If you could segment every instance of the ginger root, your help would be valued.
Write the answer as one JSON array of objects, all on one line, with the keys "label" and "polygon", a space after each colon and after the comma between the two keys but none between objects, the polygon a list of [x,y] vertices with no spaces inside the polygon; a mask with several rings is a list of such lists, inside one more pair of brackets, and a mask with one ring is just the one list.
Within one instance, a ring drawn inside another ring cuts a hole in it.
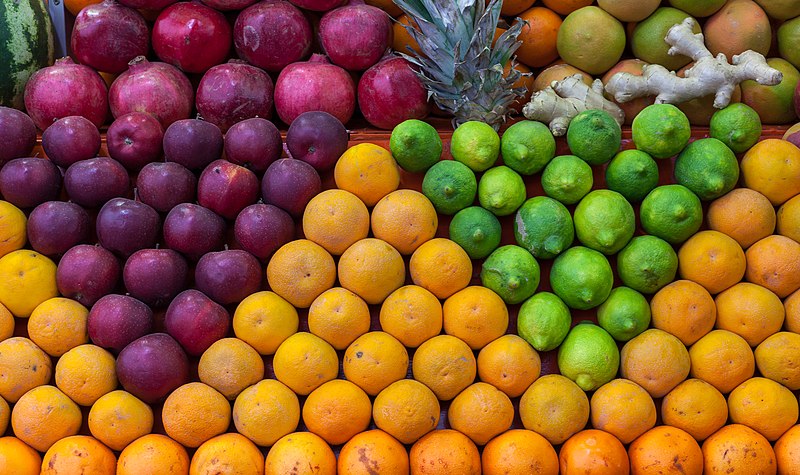
[{"label": "ginger root", "polygon": [[532,97],[530,102],[523,107],[523,115],[529,119],[549,123],[549,128],[554,136],[564,136],[571,120],[581,112],[590,109],[598,109],[606,111],[622,126],[624,119],[624,112],[614,103],[603,96],[603,85],[599,78],[595,80],[591,86],[587,86],[581,79],[582,74],[576,74],[559,81],[555,81],[548,87],[535,93]]},{"label": "ginger root", "polygon": [[753,80],[763,85],[776,85],[782,81],[782,73],[768,65],[764,56],[751,50],[735,55],[729,64],[725,55],[721,53],[714,57],[706,47],[702,33],[693,34],[692,28],[696,22],[693,18],[688,18],[681,23],[670,28],[664,40],[671,46],[667,54],[688,56],[695,61],[694,65],[685,72],[685,77],[681,78],[661,65],[651,64],[644,66],[641,76],[620,72],[611,77],[605,87],[606,91],[620,104],[640,97],[655,95],[655,103],[665,103],[678,104],[697,98],[714,94],[714,107],[718,109],[726,107],[730,102],[735,86],[748,79]]}]

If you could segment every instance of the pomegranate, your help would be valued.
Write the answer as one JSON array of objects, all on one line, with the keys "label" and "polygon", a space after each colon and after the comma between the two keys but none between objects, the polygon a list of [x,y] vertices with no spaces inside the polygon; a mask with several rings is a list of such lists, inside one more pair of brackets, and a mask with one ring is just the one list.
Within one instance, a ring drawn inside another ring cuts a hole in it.
[{"label": "pomegranate", "polygon": [[333,63],[351,71],[363,71],[378,62],[391,46],[393,35],[391,19],[384,11],[376,7],[367,5],[352,4],[337,8],[324,14],[319,25],[319,35],[322,47]]},{"label": "pomegranate", "polygon": [[158,12],[175,3],[178,0],[118,0],[122,5],[139,10],[144,10],[150,12]]},{"label": "pomegranate", "polygon": [[157,18],[153,27],[153,47],[156,54],[162,61],[173,65],[188,73],[202,73],[213,66],[221,63],[227,58],[230,51],[232,36],[231,27],[223,14],[197,1],[175,3],[162,11]]},{"label": "pomegranate", "polygon": [[391,55],[370,68],[363,74],[358,84],[358,102],[365,119],[373,126],[384,129],[392,129],[401,122],[408,119],[423,119],[429,112],[429,105],[427,101],[427,93],[421,81],[412,69],[410,64],[406,59]]},{"label": "pomegranate", "polygon": [[241,10],[255,3],[258,0],[202,0],[204,4],[210,7],[220,11],[226,11]]},{"label": "pomegranate", "polygon": [[196,106],[199,113],[205,120],[216,125],[224,132],[237,122],[254,117],[268,118],[272,117],[273,97],[273,83],[269,75],[259,68],[247,64],[240,60],[232,60],[227,63],[215,66],[208,70],[201,80],[199,84],[196,96]]},{"label": "pomegranate", "polygon": [[293,4],[299,7],[307,10],[318,11],[327,11],[335,8],[347,3],[347,0],[290,0]]},{"label": "pomegranate", "polygon": [[349,121],[355,109],[355,87],[350,74],[338,66],[331,64],[324,55],[314,54],[309,61],[293,63],[282,70],[277,79],[275,89],[275,104],[277,113],[281,120],[290,125],[296,117],[305,112],[317,110],[327,112],[343,123]]},{"label": "pomegranate", "polygon": [[129,63],[129,69],[117,77],[112,84],[108,94],[112,113],[115,118],[134,111],[147,112],[156,117],[164,129],[177,120],[188,118],[192,110],[194,95],[193,88],[187,77],[179,70],[173,66],[162,62],[149,62],[141,55]]},{"label": "pomegranate", "polygon": [[147,54],[149,47],[149,31],[145,20],[138,11],[120,4],[115,0],[105,0],[101,3],[87,6],[76,16],[71,35],[71,49],[78,61],[97,70],[117,74],[126,70],[129,61],[138,56]]},{"label": "pomegranate", "polygon": [[308,20],[300,10],[285,0],[263,0],[242,11],[235,21],[233,32],[235,49],[239,57],[254,65],[269,71],[279,71],[291,63],[298,61],[306,57],[310,51],[312,40],[312,29]]}]

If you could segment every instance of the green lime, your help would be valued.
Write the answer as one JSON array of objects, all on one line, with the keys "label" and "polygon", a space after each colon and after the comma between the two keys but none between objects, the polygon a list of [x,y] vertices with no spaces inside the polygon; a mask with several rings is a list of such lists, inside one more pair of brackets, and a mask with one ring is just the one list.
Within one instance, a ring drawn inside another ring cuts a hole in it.
[{"label": "green lime", "polygon": [[566,304],[555,294],[548,292],[540,292],[533,295],[520,306],[517,319],[517,333],[538,351],[549,351],[559,347],[571,328],[572,319],[570,311]]},{"label": "green lime", "polygon": [[555,199],[566,205],[577,203],[585,195],[590,191],[593,185],[593,172],[590,165],[575,155],[563,155],[554,158],[545,168],[541,178],[542,187],[547,196]]},{"label": "green lime", "polygon": [[634,237],[627,246],[621,250],[617,256],[617,271],[623,284],[642,293],[651,294],[657,291],[674,280],[678,266],[678,258],[676,252],[669,243],[655,236],[648,235]]},{"label": "green lime", "polygon": [[698,231],[702,224],[703,218],[703,212],[700,200],[694,193],[683,185],[671,184],[657,187],[647,195],[641,204],[639,212],[640,221],[645,232],[663,239],[672,244],[680,244]]},{"label": "green lime", "polygon": [[607,188],[622,194],[630,203],[638,203],[659,184],[659,170],[656,161],[648,154],[640,150],[631,149],[623,151],[616,155],[607,166],[605,177]]},{"label": "green lime", "polygon": [[568,249],[558,256],[553,262],[550,273],[550,283],[553,290],[571,309],[586,310],[600,305],[606,300],[613,286],[613,272],[607,259],[602,253],[583,246],[576,246]]},{"label": "green lime", "polygon": [[521,206],[516,215],[514,223],[514,232],[517,243],[539,259],[549,259],[558,255],[572,244],[574,237],[574,227],[570,212],[563,204],[549,197],[538,196],[529,199]]},{"label": "green lime", "polygon": [[580,113],[570,121],[566,136],[568,145],[572,153],[584,160],[591,165],[598,165],[603,164],[611,160],[619,150],[621,143],[621,127],[610,114],[602,110],[590,109]]},{"label": "green lime", "polygon": [[743,103],[735,103],[713,113],[710,122],[710,137],[720,140],[735,153],[743,153],[757,143],[762,133],[762,125],[760,117],[754,109]]},{"label": "green lime", "polygon": [[673,104],[654,104],[646,107],[634,117],[632,124],[632,138],[637,148],[657,159],[669,158],[679,153],[688,143],[691,136],[691,129],[689,121],[685,114]]},{"label": "green lime", "polygon": [[462,163],[451,160],[443,160],[430,167],[423,178],[422,187],[423,194],[431,201],[437,212],[447,215],[451,215],[473,204],[477,193],[477,182],[474,172]]},{"label": "green lime", "polygon": [[577,238],[585,246],[603,253],[607,255],[614,254],[624,247],[633,236],[636,224],[634,210],[628,201],[620,194],[612,190],[600,189],[588,193],[576,206],[573,217]]},{"label": "green lime", "polygon": [[505,216],[514,213],[526,199],[526,188],[523,179],[517,172],[506,166],[497,166],[486,171],[482,176],[478,184],[478,197],[480,205],[498,216]]},{"label": "green lime", "polygon": [[420,172],[428,169],[440,160],[443,146],[440,136],[434,127],[427,123],[416,119],[409,119],[397,125],[393,130],[390,137],[390,151],[400,167],[409,172]]},{"label": "green lime", "polygon": [[494,165],[500,154],[500,138],[497,132],[486,123],[477,121],[468,121],[456,128],[452,135],[450,150],[454,159],[466,165],[475,172],[485,171]]},{"label": "green lime", "polygon": [[514,304],[522,302],[534,294],[540,282],[540,268],[538,262],[527,250],[515,245],[506,245],[495,250],[484,261],[480,275],[482,285],[494,291],[508,304]]},{"label": "green lime", "polygon": [[592,391],[615,378],[619,369],[620,357],[618,346],[610,334],[601,327],[589,322],[582,322],[572,328],[558,350],[557,360],[560,373],[573,381],[584,391]]},{"label": "green lime", "polygon": [[614,288],[605,302],[597,308],[597,323],[603,328],[617,341],[628,341],[648,328],[651,318],[650,306],[646,298],[639,292],[628,287],[622,287]]},{"label": "green lime", "polygon": [[[688,13],[676,8],[666,7],[661,7],[645,19],[636,24],[630,37],[630,46],[634,57],[651,64],[658,64],[671,71],[676,71],[690,62],[691,58],[678,54],[672,55],[668,53],[670,45],[664,40],[670,28],[690,17]],[[698,22],[692,27],[693,33],[700,33],[701,29]]]},{"label": "green lime", "polygon": [[701,200],[708,201],[713,200],[731,191],[737,184],[739,177],[739,167],[737,159],[733,152],[720,140],[713,138],[703,138],[690,143],[679,155],[674,165],[674,175],[677,183],[685,186],[695,193]]},{"label": "green lime", "polygon": [[502,229],[498,218],[490,212],[479,206],[471,206],[456,213],[449,224],[449,238],[463,248],[471,259],[481,259],[487,256],[500,245]]},{"label": "green lime", "polygon": [[504,164],[520,174],[529,175],[540,172],[555,155],[556,145],[555,139],[547,126],[540,122],[527,120],[523,120],[509,127],[501,137],[501,152]]}]

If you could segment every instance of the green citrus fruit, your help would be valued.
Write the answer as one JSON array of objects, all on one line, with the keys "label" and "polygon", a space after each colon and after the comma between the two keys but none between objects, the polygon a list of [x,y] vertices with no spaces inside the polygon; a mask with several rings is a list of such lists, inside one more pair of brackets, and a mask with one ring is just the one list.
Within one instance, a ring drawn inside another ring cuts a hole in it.
[{"label": "green citrus fruit", "polygon": [[390,151],[400,167],[409,172],[420,172],[428,169],[440,160],[443,146],[440,136],[434,127],[427,123],[416,119],[409,119],[397,125],[393,130],[390,137]]},{"label": "green citrus fruit", "polygon": [[683,185],[672,184],[657,187],[647,195],[640,205],[639,215],[642,227],[646,233],[659,237],[672,244],[677,244],[681,243],[690,237],[700,229],[703,219],[703,212],[700,200],[694,193]]},{"label": "green citrus fruit", "polygon": [[501,152],[504,164],[522,175],[530,175],[541,171],[555,155],[556,145],[555,139],[547,126],[540,122],[525,120],[516,123],[508,128],[501,137]]},{"label": "green citrus fruit", "polygon": [[[661,7],[647,18],[636,25],[631,36],[631,47],[634,57],[652,64],[659,64],[671,71],[676,71],[690,62],[692,58],[682,55],[668,55],[670,45],[663,40],[672,26],[682,23],[685,19],[691,17],[687,12],[671,7]],[[699,24],[695,23],[693,33],[701,33]]]},{"label": "green citrus fruit", "polygon": [[608,189],[618,192],[631,203],[638,203],[651,191],[658,185],[659,179],[658,165],[652,157],[643,151],[634,149],[622,151],[615,156],[607,166],[605,177]]},{"label": "green citrus fruit", "polygon": [[648,235],[634,237],[627,246],[621,250],[617,256],[617,272],[624,285],[645,294],[651,294],[657,291],[674,280],[678,266],[678,258],[676,252],[669,243],[655,236]]},{"label": "green citrus fruit", "polygon": [[602,327],[588,322],[582,322],[572,328],[560,347],[557,358],[560,373],[574,381],[583,391],[592,391],[615,378],[619,369],[620,357],[619,350],[615,341]]},{"label": "green citrus fruit", "polygon": [[597,312],[598,324],[603,328],[617,341],[628,341],[648,328],[651,318],[650,306],[646,298],[639,292],[628,287],[622,287],[614,288],[605,302],[598,307]]},{"label": "green citrus fruit", "polygon": [[450,222],[449,229],[449,238],[461,246],[467,253],[471,259],[481,259],[489,255],[500,244],[502,229],[498,218],[490,212],[479,206],[472,206],[457,212]]},{"label": "green citrus fruit", "polygon": [[605,72],[618,62],[625,48],[625,31],[623,25],[615,18],[597,6],[588,6],[577,9],[569,14],[558,29],[556,46],[559,56],[567,63],[581,70],[593,75],[599,75]]},{"label": "green citrus fruit", "polygon": [[619,150],[621,142],[621,129],[619,125],[609,113],[601,110],[591,109],[580,113],[570,121],[566,136],[568,145],[572,153],[584,160],[591,165],[598,165],[603,164],[611,160]]},{"label": "green citrus fruit", "polygon": [[482,285],[494,291],[508,304],[514,304],[522,302],[534,294],[539,284],[540,278],[540,268],[538,262],[527,250],[515,245],[506,245],[495,250],[484,261],[480,275]]},{"label": "green citrus fruit", "polygon": [[538,196],[526,200],[516,214],[514,222],[514,234],[518,245],[526,249],[538,259],[549,259],[558,255],[572,244],[574,237],[574,226],[570,212],[563,204],[549,197]]},{"label": "green citrus fruit", "polygon": [[517,319],[517,330],[519,335],[538,351],[549,351],[559,347],[571,328],[572,319],[570,311],[566,304],[555,294],[548,292],[538,292],[528,299],[520,306]]},{"label": "green citrus fruit", "polygon": [[736,153],[743,153],[756,144],[762,133],[762,126],[760,118],[757,112],[746,104],[734,103],[714,113],[710,121],[710,136],[721,141]]},{"label": "green citrus fruit", "polygon": [[576,203],[590,191],[593,185],[593,172],[590,165],[575,155],[562,155],[552,159],[545,168],[541,177],[542,188],[547,195],[567,205]]},{"label": "green citrus fruit", "polygon": [[685,114],[676,106],[669,104],[653,104],[643,109],[633,120],[631,127],[633,140],[637,148],[657,159],[669,158],[679,153],[688,143],[691,136],[691,129],[689,121]]},{"label": "green citrus fruit", "polygon": [[712,15],[721,8],[725,4],[727,0],[669,0],[670,5],[675,8],[683,11],[695,17],[701,18]]},{"label": "green citrus fruit", "polygon": [[477,182],[474,172],[462,163],[452,160],[442,160],[428,169],[423,179],[422,186],[422,192],[433,204],[437,212],[447,215],[451,215],[473,204],[477,193]]},{"label": "green citrus fruit", "polygon": [[731,191],[737,184],[739,177],[739,167],[737,159],[733,152],[720,140],[713,138],[703,138],[690,143],[680,154],[675,162],[674,173],[675,178],[678,183],[687,187],[702,200],[707,201],[713,200]]},{"label": "green citrus fruit", "polygon": [[500,138],[497,132],[486,123],[477,121],[468,121],[456,128],[452,135],[450,151],[454,159],[466,165],[475,172],[485,171],[494,165],[500,154]]},{"label": "green citrus fruit", "polygon": [[592,191],[581,200],[576,207],[573,215],[573,219],[578,240],[585,246],[603,253],[607,255],[614,254],[624,247],[633,236],[636,224],[634,210],[628,201],[620,194],[611,190],[600,189]]},{"label": "green citrus fruit", "polygon": [[526,199],[526,188],[523,179],[517,172],[506,166],[497,166],[485,171],[478,184],[478,198],[481,206],[498,216],[505,216],[514,213]]},{"label": "green citrus fruit", "polygon": [[604,302],[612,289],[613,281],[613,272],[607,259],[602,253],[586,247],[577,246],[568,249],[558,256],[553,262],[550,273],[550,283],[554,293],[560,297],[570,308],[584,310],[596,307]]}]

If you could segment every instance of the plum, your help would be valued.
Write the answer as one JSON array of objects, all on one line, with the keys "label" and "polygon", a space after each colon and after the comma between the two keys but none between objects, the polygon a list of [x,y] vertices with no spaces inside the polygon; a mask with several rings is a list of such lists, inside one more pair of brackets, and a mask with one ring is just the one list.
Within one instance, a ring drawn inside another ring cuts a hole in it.
[{"label": "plum", "polygon": [[238,303],[246,297],[260,290],[262,282],[262,270],[258,261],[254,256],[243,250],[225,250],[206,254],[198,261],[195,270],[195,284],[198,289],[215,301],[223,305]]},{"label": "plum", "polygon": [[140,200],[162,213],[167,213],[178,204],[195,201],[196,195],[197,179],[193,173],[185,167],[175,162],[153,162],[144,166],[138,174],[136,183],[138,196]]},{"label": "plum", "polygon": [[333,167],[338,159],[347,149],[349,137],[348,131],[339,119],[324,111],[309,111],[298,116],[289,127],[286,136],[286,145],[291,158],[299,159],[310,164],[320,173]]},{"label": "plum", "polygon": [[0,192],[5,200],[22,209],[33,208],[44,202],[58,199],[61,190],[62,180],[62,175],[57,166],[48,160],[41,158],[19,158],[8,161],[0,170]]},{"label": "plum", "polygon": [[166,129],[163,139],[163,148],[166,161],[178,163],[191,170],[201,170],[215,160],[220,158],[223,150],[224,142],[223,136],[219,127],[211,123],[197,119],[182,119],[173,123]]},{"label": "plum", "polygon": [[109,251],[98,245],[81,244],[69,249],[59,261],[56,274],[57,287],[60,294],[77,301],[87,307],[92,307],[98,300],[114,291],[118,283],[121,271],[119,263],[114,255]]},{"label": "plum", "polygon": [[91,230],[91,222],[88,213],[81,207],[75,203],[58,201],[48,201],[37,206],[29,215],[27,226],[27,236],[32,248],[40,253],[51,257],[61,255],[74,246],[89,241]]},{"label": "plum", "polygon": [[226,159],[232,163],[246,167],[259,174],[264,172],[270,164],[281,157],[283,143],[280,132],[276,126],[268,120],[256,117],[238,122],[229,129],[225,136],[224,148]]},{"label": "plum", "polygon": [[42,146],[45,153],[52,162],[61,167],[66,168],[79,161],[93,158],[98,155],[101,145],[101,136],[97,127],[89,120],[81,116],[69,116],[57,120],[42,133]]},{"label": "plum", "polygon": [[278,160],[271,165],[264,174],[261,185],[262,197],[265,203],[274,205],[286,211],[294,217],[301,216],[308,202],[321,191],[321,180],[317,171],[309,164],[300,160],[287,158]]},{"label": "plum", "polygon": [[130,181],[127,170],[117,161],[108,157],[97,157],[74,163],[67,168],[64,179],[65,188],[71,200],[80,205],[89,208],[98,208],[113,198],[124,197],[129,193]]},{"label": "plum", "polygon": [[130,112],[119,117],[112,122],[107,131],[107,148],[110,157],[118,161],[127,169],[132,171],[139,170],[147,164],[158,160],[162,154],[162,143],[164,133],[160,123],[153,115],[143,112]]},{"label": "plum", "polygon": [[195,261],[206,253],[222,249],[225,242],[226,225],[224,220],[214,212],[199,205],[188,203],[183,203],[174,207],[166,216],[163,227],[164,241],[168,247],[183,254],[190,259]]},{"label": "plum", "polygon": [[142,249],[129,256],[123,268],[123,281],[130,295],[153,307],[160,307],[168,305],[173,298],[186,288],[188,272],[188,265],[184,258],[174,250],[168,249]]},{"label": "plum", "polygon": [[239,246],[259,259],[264,262],[279,248],[293,239],[295,235],[295,224],[291,216],[285,211],[273,205],[259,203],[248,206],[237,216],[234,226],[234,236]]},{"label": "plum", "polygon": [[157,241],[160,229],[160,219],[158,214],[152,207],[140,202],[124,198],[115,198],[106,203],[99,211],[96,221],[96,231],[98,240],[102,246],[120,256],[127,257],[140,249],[153,247]]},{"label": "plum", "polygon": [[258,198],[258,179],[254,173],[246,168],[229,162],[225,160],[216,160],[207,166],[203,171],[198,182],[198,203],[225,218],[231,220],[235,219],[239,212],[247,206],[256,202]]},{"label": "plum", "polygon": [[117,376],[124,389],[148,404],[154,404],[162,401],[170,392],[189,381],[189,366],[188,357],[177,341],[166,333],[154,333],[137,339],[124,348],[118,356],[116,363]]},{"label": "plum", "polygon": [[166,332],[178,341],[188,354],[194,356],[199,356],[216,341],[226,336],[230,325],[230,316],[224,308],[196,289],[190,289],[182,292],[173,299],[166,311],[164,322]]},{"label": "plum", "polygon": [[154,315],[149,306],[130,296],[115,294],[109,294],[97,300],[89,312],[87,324],[89,336],[93,343],[99,346],[118,352],[124,349],[131,342],[151,332],[154,321]]},{"label": "plum", "polygon": [[23,112],[9,107],[0,106],[0,143],[4,144],[0,150],[0,166],[13,159],[27,157],[31,154],[36,144],[37,133],[35,124],[31,118]]}]

